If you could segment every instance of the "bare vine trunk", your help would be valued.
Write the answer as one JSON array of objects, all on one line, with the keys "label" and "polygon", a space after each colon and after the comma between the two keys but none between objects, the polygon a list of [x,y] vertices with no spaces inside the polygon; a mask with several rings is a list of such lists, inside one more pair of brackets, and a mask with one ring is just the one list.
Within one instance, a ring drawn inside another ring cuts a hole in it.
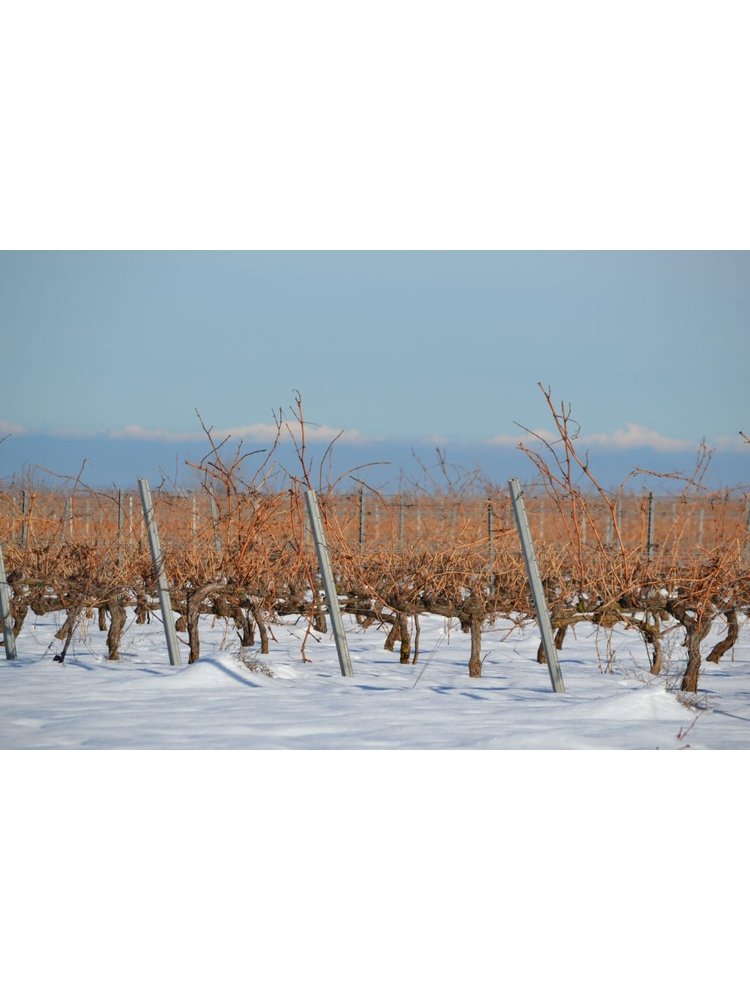
[{"label": "bare vine trunk", "polygon": [[136,623],[141,625],[150,623],[150,611],[146,594],[141,592],[136,595],[135,614],[135,619]]},{"label": "bare vine trunk", "polygon": [[409,663],[411,655],[411,647],[407,616],[404,614],[399,614],[398,619],[400,647],[400,654],[399,663],[404,664]]},{"label": "bare vine trunk", "polygon": [[[562,650],[565,637],[569,626],[563,625],[556,629],[554,640],[554,645],[556,650]],[[546,664],[547,660],[543,642],[540,642],[537,652],[537,662],[540,664]]]},{"label": "bare vine trunk", "polygon": [[660,674],[663,664],[663,657],[661,639],[661,629],[658,617],[654,617],[653,621],[644,620],[641,626],[642,632],[645,637],[646,643],[652,647],[651,666],[650,673],[655,676]]},{"label": "bare vine trunk", "polygon": [[241,647],[245,648],[253,646],[255,641],[255,624],[248,611],[241,608],[236,611],[234,617],[234,621],[240,637],[240,643]]},{"label": "bare vine trunk", "polygon": [[261,649],[261,654],[269,654],[269,640],[268,629],[263,619],[261,610],[253,603],[251,610],[252,615],[257,625],[260,639]]},{"label": "bare vine trunk", "polygon": [[200,648],[199,625],[201,611],[208,597],[213,595],[222,589],[223,584],[211,583],[199,588],[194,592],[188,591],[186,595],[184,620],[187,628],[189,647],[189,663],[195,663],[200,658]]},{"label": "bare vine trunk", "polygon": [[14,637],[18,639],[29,609],[29,602],[22,600],[12,602],[13,631]]},{"label": "bare vine trunk", "polygon": [[734,646],[739,636],[739,625],[738,621],[737,610],[733,608],[724,614],[728,624],[728,629],[726,637],[715,645],[706,658],[707,662],[718,663],[721,657]]},{"label": "bare vine trunk", "polygon": [[710,630],[710,618],[707,623],[700,618],[696,618],[690,625],[686,625],[686,643],[688,651],[688,661],[681,685],[681,690],[690,693],[697,693],[701,662],[700,644]]},{"label": "bare vine trunk", "polygon": [[471,644],[471,650],[469,662],[469,676],[473,678],[477,678],[481,677],[482,668],[481,647],[482,619],[477,617],[472,617],[469,625]]},{"label": "bare vine trunk", "polygon": [[316,631],[322,634],[327,634],[327,623],[326,616],[320,601],[316,601],[314,615],[314,627]]},{"label": "bare vine trunk", "polygon": [[398,636],[398,631],[399,627],[398,618],[393,623],[388,633],[384,642],[384,651],[393,652],[395,647],[395,642]]},{"label": "bare vine trunk", "polygon": [[107,636],[108,659],[116,661],[120,659],[119,649],[126,620],[126,614],[125,610],[118,601],[112,600],[107,605],[107,610],[110,614],[111,622]]}]

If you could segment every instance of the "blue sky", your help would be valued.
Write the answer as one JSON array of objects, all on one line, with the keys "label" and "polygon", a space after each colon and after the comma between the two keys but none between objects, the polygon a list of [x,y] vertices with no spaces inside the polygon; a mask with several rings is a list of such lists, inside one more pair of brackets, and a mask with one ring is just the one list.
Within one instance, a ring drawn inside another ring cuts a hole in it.
[{"label": "blue sky", "polygon": [[[1,420],[0,482],[32,463],[74,474],[87,457],[86,482],[107,484],[178,469],[189,448],[201,453],[193,407],[219,427],[245,427],[264,422],[300,388],[310,419],[371,435],[435,435],[478,442],[517,434],[513,421],[543,428],[547,416],[535,382],[546,380],[598,440],[594,460],[615,480],[634,466],[688,468],[699,437],[736,442],[746,420],[750,144],[745,123],[750,75],[746,5],[720,0],[709,6],[660,0],[617,6],[589,0],[443,4],[417,0],[368,4],[317,2],[180,4],[167,0],[118,7],[74,0],[65,4],[5,4],[0,72],[4,101],[0,199],[0,276]],[[741,250],[741,254],[422,256],[386,255],[254,258],[18,255],[17,250],[125,248],[587,249],[598,248]],[[448,445],[448,459],[495,458],[491,475],[524,474],[513,445]],[[726,483],[748,482],[748,446],[715,453]],[[401,454],[388,438],[358,450],[371,460]],[[644,439],[667,450],[635,447]]]},{"label": "blue sky", "polygon": [[[571,404],[596,461],[619,457],[622,468],[644,461],[682,467],[704,437],[735,465],[730,480],[747,479],[745,375],[748,369],[750,153],[742,123],[749,76],[744,15],[722,0],[706,13],[671,1],[631,5],[626,16],[587,0],[571,3],[437,5],[418,0],[366,9],[340,3],[220,4],[211,14],[162,1],[136,7],[129,21],[76,1],[61,13],[48,3],[41,35],[36,7],[14,7],[0,75],[8,93],[0,240],[0,345],[5,363],[0,415],[0,479],[15,473],[20,462],[69,468],[85,456],[98,477],[131,476],[139,455],[160,454],[165,465],[202,440],[195,409],[213,426],[261,444],[268,438],[272,412],[299,391],[324,443],[337,430],[370,456],[441,442],[451,453],[495,455],[515,447],[519,423],[542,430],[550,425],[537,381]],[[230,251],[150,253],[163,247]]]},{"label": "blue sky", "polygon": [[[539,431],[551,426],[537,382],[551,386],[554,398],[571,403],[587,446],[599,454],[619,453],[625,463],[644,447],[666,461],[693,452],[703,438],[718,450],[742,454],[738,430],[748,428],[745,381],[750,365],[750,252],[347,252],[3,252],[0,256],[0,333],[12,376],[5,379],[0,422],[14,440],[0,455],[0,473],[16,472],[26,443],[29,462],[54,462],[55,453],[94,455],[109,447],[108,479],[118,475],[112,457],[142,442],[171,456],[204,440],[195,411],[217,430],[260,444],[269,439],[274,411],[288,406],[299,389],[313,436],[324,442],[343,429],[342,443],[368,450],[367,459],[396,446],[446,447],[450,453],[513,447],[522,435],[517,423]],[[44,460],[37,450],[40,439],[48,442]]]},{"label": "blue sky", "polygon": [[554,396],[570,402],[586,433],[613,437],[635,425],[665,440],[731,442],[746,423],[746,376],[750,360],[750,253],[381,252],[209,253],[5,253],[0,254],[0,333],[14,376],[6,381],[0,420],[36,433],[122,433],[170,436],[198,431],[195,408],[217,428],[248,428],[262,423],[299,388],[310,420],[365,436],[480,441],[517,434],[514,422],[545,427],[545,410],[536,383],[551,384]]}]

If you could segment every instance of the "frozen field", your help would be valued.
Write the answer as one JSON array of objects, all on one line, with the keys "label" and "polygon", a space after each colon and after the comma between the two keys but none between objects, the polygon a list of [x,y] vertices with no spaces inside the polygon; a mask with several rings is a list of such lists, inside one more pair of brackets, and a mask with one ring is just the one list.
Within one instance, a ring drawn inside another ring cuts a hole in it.
[{"label": "frozen field", "polygon": [[[63,618],[30,616],[18,640],[18,660],[0,660],[1,748],[98,749],[108,748],[170,749],[750,749],[750,628],[744,622],[739,643],[719,665],[704,664],[699,693],[690,705],[677,696],[685,657],[677,630],[665,642],[668,666],[661,678],[650,677],[643,642],[632,632],[607,633],[579,625],[568,637],[560,659],[567,693],[553,694],[547,668],[535,662],[538,632],[530,627],[522,631],[503,620],[488,628],[483,639],[483,678],[468,677],[469,641],[457,625],[436,617],[423,616],[419,663],[400,666],[397,654],[384,651],[385,631],[376,627],[363,631],[353,619],[345,619],[355,677],[341,677],[332,636],[313,633],[306,644],[307,663],[299,655],[306,622],[290,618],[274,626],[270,655],[263,657],[248,649],[249,667],[238,660],[240,648],[234,631],[207,617],[202,623],[201,660],[179,668],[170,666],[159,621],[141,627],[129,619],[119,663],[106,661],[105,636],[91,619],[76,636],[62,665],[52,660],[63,644],[53,637]],[[720,626],[704,645],[704,656],[723,631]]]},{"label": "frozen field", "polygon": [[[64,666],[53,662],[57,619],[29,620],[20,637],[18,661],[0,664],[3,825],[0,842],[8,869],[5,916],[0,923],[9,956],[1,980],[14,1000],[38,1000],[69,982],[79,1000],[173,997],[284,1000],[322,991],[333,1000],[417,997],[533,1000],[565,990],[584,1000],[654,995],[734,1000],[744,995],[744,924],[735,911],[748,889],[742,858],[746,817],[743,755],[576,754],[526,753],[522,750],[746,748],[750,746],[750,638],[746,624],[732,660],[706,668],[695,710],[676,697],[683,651],[675,642],[666,678],[649,678],[642,644],[628,633],[607,637],[579,627],[562,652],[566,695],[552,693],[547,668],[535,663],[536,630],[521,633],[500,622],[484,636],[484,677],[468,678],[468,637],[436,618],[423,620],[420,663],[402,666],[383,647],[384,633],[347,620],[355,677],[341,678],[331,635],[307,641],[308,664],[299,659],[304,623],[277,624],[271,654],[249,669],[238,662],[235,635],[204,620],[202,661],[178,669],[168,665],[161,625],[129,626],[120,663],[108,663],[95,621],[72,644]],[[684,956],[685,923],[701,917],[693,954]],[[156,753],[159,748],[257,750],[230,754]],[[275,754],[274,748],[345,750],[338,754]],[[125,748],[132,753],[56,753],[65,749]],[[462,755],[463,748],[516,750],[500,755]],[[351,750],[423,749],[440,753],[356,753]],[[22,748],[46,748],[54,752],[24,754]]]}]

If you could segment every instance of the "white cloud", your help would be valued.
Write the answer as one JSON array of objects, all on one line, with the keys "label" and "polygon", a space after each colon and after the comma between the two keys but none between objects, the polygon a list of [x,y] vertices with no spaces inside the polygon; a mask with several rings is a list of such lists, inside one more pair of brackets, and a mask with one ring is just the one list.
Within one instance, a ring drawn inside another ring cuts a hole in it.
[{"label": "white cloud", "polygon": [[628,423],[624,429],[619,429],[609,433],[602,433],[586,435],[581,435],[577,442],[586,445],[598,445],[608,449],[619,450],[646,447],[662,452],[674,452],[694,449],[695,445],[685,440],[671,438],[636,423]]},{"label": "white cloud", "polygon": [[497,435],[485,441],[486,444],[504,447],[516,447],[520,444],[530,445],[539,442],[535,434],[547,441],[552,442],[556,439],[556,435],[551,431],[544,429],[533,429],[530,433],[526,432],[522,432],[517,435]]},{"label": "white cloud", "polygon": [[[609,450],[624,450],[647,447],[660,452],[679,452],[694,449],[696,445],[685,440],[671,438],[656,431],[635,423],[628,423],[625,428],[606,433],[583,434],[575,439],[575,444],[585,447],[594,445]],[[551,444],[560,438],[557,433],[546,429],[539,429],[529,433],[524,432],[515,437],[511,435],[498,435],[487,441],[488,445],[511,446],[541,444],[535,434]]]},{"label": "white cloud", "polygon": [[[715,448],[719,451],[744,453],[750,457],[750,445],[744,437],[738,432],[736,436],[731,437],[727,436],[722,436],[715,438],[708,445]],[[750,431],[745,433],[750,434]]]},{"label": "white cloud", "polygon": [[0,435],[15,434],[24,434],[28,431],[22,426],[11,422],[0,420]]},{"label": "white cloud", "polygon": [[[205,433],[201,430],[176,432],[147,428],[137,425],[129,425],[122,429],[110,433],[112,438],[173,443],[198,442],[207,440]],[[229,436],[235,441],[241,439],[249,443],[270,444],[275,440],[277,432],[276,424],[271,423],[257,423],[248,425],[225,428],[210,428],[213,440],[217,444]],[[305,434],[307,442],[319,442],[330,443],[336,437],[338,443],[359,444],[366,443],[367,439],[357,430],[339,430],[328,426],[306,425]],[[289,422],[289,427],[298,439],[299,431],[295,424]],[[286,425],[282,429],[282,440],[288,440],[289,432]]]},{"label": "white cloud", "polygon": [[166,442],[177,442],[196,441],[201,439],[204,435],[194,432],[171,432],[158,429],[150,429],[135,425],[129,425],[122,429],[110,432],[110,438]]},{"label": "white cloud", "polygon": [[255,443],[271,443],[275,439],[277,431],[275,424],[267,423],[255,423],[255,424],[226,428],[212,429],[212,435],[215,441],[221,440],[228,436]]},{"label": "white cloud", "polygon": [[[351,444],[363,444],[377,439],[368,438],[355,429],[348,430],[335,428],[325,425],[317,425],[305,424],[305,437],[307,442],[320,442],[328,444],[336,438],[338,443]],[[299,425],[289,421],[284,424],[286,433],[291,433],[299,440],[300,436]],[[266,425],[273,428],[273,435],[266,440],[272,440],[275,435],[275,427],[271,425]],[[238,428],[237,433],[243,432],[243,428]]]}]

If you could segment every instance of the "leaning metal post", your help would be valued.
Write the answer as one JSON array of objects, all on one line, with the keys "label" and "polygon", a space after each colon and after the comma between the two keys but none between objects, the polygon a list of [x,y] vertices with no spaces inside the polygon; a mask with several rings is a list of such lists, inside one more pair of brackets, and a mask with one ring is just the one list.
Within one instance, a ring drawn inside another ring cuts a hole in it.
[{"label": "leaning metal post", "polygon": [[647,535],[647,560],[650,561],[652,559],[654,551],[654,501],[653,492],[649,492],[648,497]]},{"label": "leaning metal post", "polygon": [[124,524],[123,495],[122,490],[118,490],[117,501],[117,566],[122,563],[123,540]]},{"label": "leaning metal post", "polygon": [[553,689],[557,693],[565,693],[564,683],[553,639],[551,624],[535,553],[519,480],[511,478],[508,482],[515,520],[521,543],[528,577]]},{"label": "leaning metal post", "polygon": [[164,568],[164,561],[155,520],[149,484],[147,479],[138,479],[144,516],[148,532],[149,545],[157,578],[158,591],[161,610],[170,663],[175,666],[181,666],[181,657],[176,632],[167,580]]},{"label": "leaning metal post", "polygon": [[22,548],[26,549],[27,539],[27,520],[28,502],[27,491],[23,489],[22,494],[22,509],[21,507],[22,517],[21,534],[20,543]]},{"label": "leaning metal post", "polygon": [[0,543],[0,615],[2,619],[6,660],[17,659],[15,637],[13,628],[14,624],[11,614],[9,589],[6,576],[2,546]]},{"label": "leaning metal post", "polygon": [[492,499],[488,497],[487,502],[487,528],[488,550],[488,559],[490,571],[492,571],[495,553],[494,550],[494,513]]},{"label": "leaning metal post", "polygon": [[219,516],[217,503],[213,491],[209,489],[209,496],[214,538],[214,547],[216,552],[220,553],[222,549],[222,545],[219,530]]},{"label": "leaning metal post", "polygon": [[342,676],[353,677],[353,672],[350,655],[347,643],[326,542],[315,491],[310,489],[304,493],[320,569]]},{"label": "leaning metal post", "polygon": [[364,490],[360,488],[358,499],[359,527],[358,541],[360,553],[364,553],[365,541],[365,520],[366,512],[364,494]]}]

